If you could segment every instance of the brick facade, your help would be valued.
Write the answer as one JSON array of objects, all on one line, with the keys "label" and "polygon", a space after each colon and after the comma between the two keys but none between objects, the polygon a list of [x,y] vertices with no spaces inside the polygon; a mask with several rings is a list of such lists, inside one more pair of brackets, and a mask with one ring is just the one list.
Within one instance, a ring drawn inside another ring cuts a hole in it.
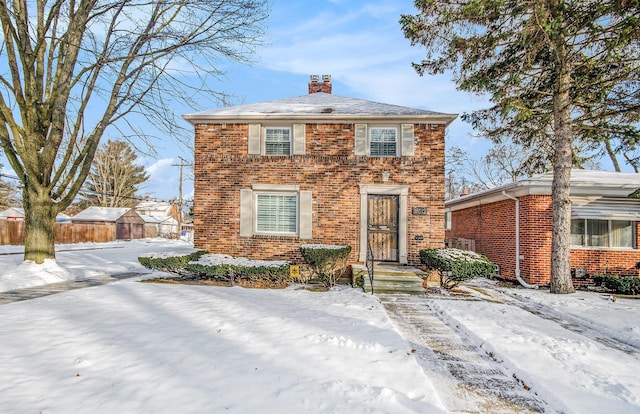
[{"label": "brick facade", "polygon": [[[446,237],[457,237],[475,240],[476,251],[485,255],[500,267],[502,278],[515,281],[515,200],[508,199],[452,211],[451,230],[446,231]],[[531,284],[547,285],[550,281],[551,265],[552,221],[551,195],[527,195],[519,198],[520,202],[520,254],[522,258],[520,266],[522,279]],[[589,274],[608,272],[615,274],[636,275],[635,265],[640,259],[640,250],[636,249],[573,248],[571,252],[571,269],[585,267]],[[635,247],[640,246],[640,222],[635,222]]]},{"label": "brick facade", "polygon": [[[288,259],[301,264],[299,249],[300,244],[316,243],[352,245],[351,263],[357,262],[359,256],[360,202],[359,184],[400,184],[410,186],[407,201],[407,250],[409,263],[419,263],[419,249],[444,247],[444,124],[414,124],[415,156],[391,157],[354,156],[354,122],[305,123],[306,151],[305,155],[277,156],[248,155],[249,124],[245,123],[199,123],[195,125],[195,155],[194,246],[215,253],[259,259]],[[240,238],[240,191],[256,184],[299,185],[300,191],[312,191],[312,239],[301,240],[297,237],[258,235]],[[412,207],[426,207],[427,215],[412,215]],[[389,172],[388,182],[382,182],[382,171]]]}]

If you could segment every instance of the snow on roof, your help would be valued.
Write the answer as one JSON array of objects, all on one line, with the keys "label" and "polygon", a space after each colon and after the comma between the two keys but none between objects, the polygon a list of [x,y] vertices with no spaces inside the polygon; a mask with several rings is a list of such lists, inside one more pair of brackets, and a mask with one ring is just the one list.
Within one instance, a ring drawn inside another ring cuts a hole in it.
[{"label": "snow on roof", "polygon": [[193,123],[201,121],[221,119],[287,117],[325,118],[360,117],[405,117],[438,118],[442,122],[450,123],[458,116],[454,114],[447,114],[395,105],[380,103],[319,92],[312,94],[277,100],[217,109],[184,115],[185,119]]},{"label": "snow on roof", "polygon": [[115,221],[118,219],[130,210],[129,208],[105,207],[98,207],[94,206],[86,209],[76,215],[72,218],[73,220],[86,221]]},{"label": "snow on roof", "polygon": [[[616,197],[625,198],[640,187],[640,173],[627,173],[591,170],[573,169],[571,175],[570,191],[572,196],[583,196]],[[551,189],[553,178],[553,173],[545,173],[493,188],[466,195],[445,202],[446,207],[458,206],[471,201],[493,202],[506,197],[502,193],[508,193],[514,196],[529,194],[551,195]]]},{"label": "snow on roof", "polygon": [[143,201],[137,204],[135,208],[137,210],[166,210],[171,207],[171,204],[167,202],[155,201]]},{"label": "snow on roof", "polygon": [[15,217],[23,217],[25,216],[23,208],[15,207],[10,207],[0,212],[0,218]]},{"label": "snow on roof", "polygon": [[[0,212],[0,218],[15,217],[25,217],[25,215],[24,208],[18,207],[10,207]],[[58,219],[67,219],[70,217],[69,216],[61,212],[55,217]]]},{"label": "snow on roof", "polygon": [[162,218],[163,217],[140,214],[140,216],[144,221],[147,224],[158,224],[162,222]]}]

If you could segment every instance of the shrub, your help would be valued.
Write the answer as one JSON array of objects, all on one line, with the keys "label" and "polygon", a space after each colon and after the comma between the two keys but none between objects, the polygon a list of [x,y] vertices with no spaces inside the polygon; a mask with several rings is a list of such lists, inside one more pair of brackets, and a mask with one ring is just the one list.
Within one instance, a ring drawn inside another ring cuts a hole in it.
[{"label": "shrub", "polygon": [[302,256],[311,269],[314,275],[327,287],[333,287],[346,270],[348,258],[351,252],[351,246],[331,245],[326,245],[316,244],[314,245],[304,245],[300,246],[300,251]]},{"label": "shrub", "polygon": [[597,286],[602,286],[613,291],[614,293],[626,295],[635,295],[640,294],[640,278],[629,276],[617,276],[609,274],[602,274],[598,275],[594,275],[594,281]]},{"label": "shrub", "polygon": [[169,252],[169,254],[154,255],[138,257],[138,261],[146,268],[154,270],[160,270],[180,274],[184,274],[185,268],[189,262],[197,260],[203,255],[207,253],[205,250],[199,250],[186,255],[171,256]]},{"label": "shrub", "polygon": [[462,250],[453,248],[446,248],[444,249],[426,249],[420,251],[420,257],[422,262],[429,270],[436,270],[440,273],[441,285],[447,289],[451,289],[466,280],[470,279],[483,277],[490,278],[495,274],[496,266],[484,256],[471,251]]},{"label": "shrub", "polygon": [[290,263],[285,261],[268,261],[252,260],[244,258],[234,258],[230,256],[222,255],[204,255],[197,260],[187,264],[186,269],[194,278],[199,279],[226,281],[232,284],[240,284],[244,286],[277,287],[282,287],[287,286],[290,280],[289,272],[290,268]]}]

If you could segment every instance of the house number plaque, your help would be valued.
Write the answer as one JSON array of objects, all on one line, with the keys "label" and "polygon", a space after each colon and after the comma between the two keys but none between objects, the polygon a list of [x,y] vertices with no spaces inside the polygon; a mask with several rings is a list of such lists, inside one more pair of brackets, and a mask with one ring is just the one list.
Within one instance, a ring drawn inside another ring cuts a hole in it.
[{"label": "house number plaque", "polygon": [[415,215],[426,215],[427,213],[427,208],[425,207],[413,207],[412,210],[412,214]]}]

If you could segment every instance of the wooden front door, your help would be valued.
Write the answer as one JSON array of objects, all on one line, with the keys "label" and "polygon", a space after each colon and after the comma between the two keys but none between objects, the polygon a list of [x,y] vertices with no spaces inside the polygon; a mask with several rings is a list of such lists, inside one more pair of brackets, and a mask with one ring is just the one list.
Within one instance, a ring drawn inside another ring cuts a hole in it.
[{"label": "wooden front door", "polygon": [[399,197],[395,195],[368,195],[368,239],[371,245],[374,260],[379,261],[390,261],[394,262],[398,261],[398,211]]}]

